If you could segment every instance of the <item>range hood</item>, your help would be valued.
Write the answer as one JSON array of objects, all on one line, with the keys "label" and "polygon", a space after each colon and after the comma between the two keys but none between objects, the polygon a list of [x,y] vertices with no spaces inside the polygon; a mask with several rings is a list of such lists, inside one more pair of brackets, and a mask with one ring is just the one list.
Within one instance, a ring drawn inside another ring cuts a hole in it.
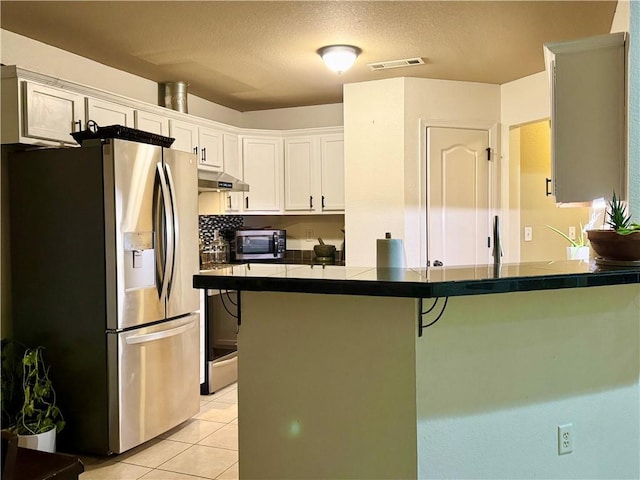
[{"label": "range hood", "polygon": [[212,172],[200,170],[198,172],[198,192],[205,192],[242,191],[249,191],[249,185],[241,180],[223,172]]}]

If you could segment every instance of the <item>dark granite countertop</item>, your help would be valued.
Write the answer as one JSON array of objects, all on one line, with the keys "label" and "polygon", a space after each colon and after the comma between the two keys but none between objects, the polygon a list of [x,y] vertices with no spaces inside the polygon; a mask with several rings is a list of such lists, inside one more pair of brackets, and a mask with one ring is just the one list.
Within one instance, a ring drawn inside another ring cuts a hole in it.
[{"label": "dark granite countertop", "polygon": [[579,261],[552,261],[531,263],[453,267],[435,267],[424,269],[382,269],[359,267],[308,265],[254,264],[235,265],[202,272],[193,277],[193,287],[203,289],[218,289],[352,295],[429,298],[567,288],[575,288],[624,284],[640,284],[640,266],[628,267],[603,266]]}]

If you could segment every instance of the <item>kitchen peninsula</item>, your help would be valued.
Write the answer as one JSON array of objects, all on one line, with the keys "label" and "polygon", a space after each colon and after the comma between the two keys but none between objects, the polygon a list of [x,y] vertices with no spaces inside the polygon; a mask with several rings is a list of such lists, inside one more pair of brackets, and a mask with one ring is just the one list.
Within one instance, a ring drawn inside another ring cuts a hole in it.
[{"label": "kitchen peninsula", "polygon": [[[253,264],[225,268],[194,276],[194,288],[239,290],[239,445],[241,478],[399,478],[638,478],[640,461],[639,375],[640,365],[640,268],[610,268],[575,261],[402,270],[351,267]],[[558,427],[569,425],[574,439],[571,452],[559,454]],[[607,447],[615,437],[617,448]]]}]

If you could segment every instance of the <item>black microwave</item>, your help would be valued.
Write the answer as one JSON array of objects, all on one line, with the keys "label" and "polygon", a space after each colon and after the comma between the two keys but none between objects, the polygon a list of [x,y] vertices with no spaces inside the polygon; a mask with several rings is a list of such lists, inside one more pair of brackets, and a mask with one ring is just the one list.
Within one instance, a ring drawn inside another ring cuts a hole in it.
[{"label": "black microwave", "polygon": [[262,260],[260,261],[284,259],[286,251],[286,230],[266,229],[243,229],[235,231],[234,252],[235,260],[239,261],[256,260]]}]

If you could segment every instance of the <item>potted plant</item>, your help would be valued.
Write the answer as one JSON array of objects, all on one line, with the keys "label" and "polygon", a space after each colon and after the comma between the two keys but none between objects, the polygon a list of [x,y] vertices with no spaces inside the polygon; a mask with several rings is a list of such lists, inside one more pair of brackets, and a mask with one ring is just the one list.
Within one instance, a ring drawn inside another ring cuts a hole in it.
[{"label": "potted plant", "polygon": [[56,394],[49,376],[49,367],[44,363],[43,353],[44,347],[40,346],[35,348],[26,348],[21,358],[22,371],[20,381],[22,402],[15,418],[15,423],[9,427],[10,431],[18,435],[18,446],[51,452],[55,452],[55,435],[63,429],[65,423],[61,412],[56,403]]},{"label": "potted plant", "polygon": [[584,225],[580,224],[580,237],[572,240],[567,234],[552,226],[546,225],[548,228],[560,235],[569,242],[570,246],[567,247],[567,260],[574,260],[589,261],[589,253],[588,240],[585,235]]},{"label": "potted plant", "polygon": [[622,201],[618,199],[614,191],[612,200],[608,202],[606,223],[610,228],[606,229],[592,230],[587,231],[588,238],[592,247],[599,258],[607,261],[636,262],[640,261],[640,224],[631,222],[631,216],[627,214],[626,206]]}]

